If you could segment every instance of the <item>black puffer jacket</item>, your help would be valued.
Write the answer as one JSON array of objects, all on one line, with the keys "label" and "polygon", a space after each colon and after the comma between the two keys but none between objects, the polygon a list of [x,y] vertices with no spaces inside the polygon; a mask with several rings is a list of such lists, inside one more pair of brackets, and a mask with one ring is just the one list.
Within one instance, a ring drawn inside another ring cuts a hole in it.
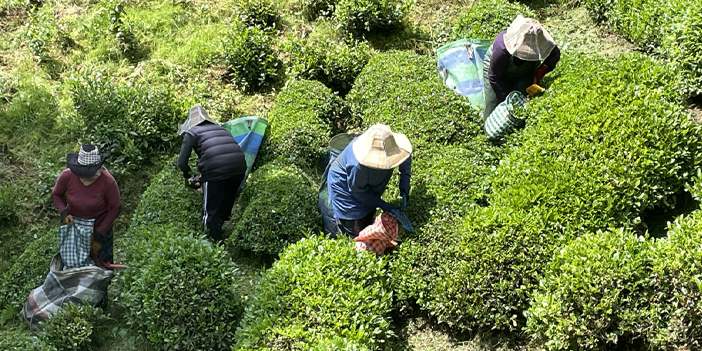
[{"label": "black puffer jacket", "polygon": [[[187,160],[190,156],[190,150],[193,148],[198,156],[197,166],[203,181],[213,181],[225,179],[236,175],[240,175],[246,172],[247,167],[244,153],[229,131],[216,124],[205,122],[192,127],[186,131],[186,134],[178,161],[179,166],[186,177],[190,170],[187,164]],[[185,159],[185,168],[182,164],[183,159]]]}]

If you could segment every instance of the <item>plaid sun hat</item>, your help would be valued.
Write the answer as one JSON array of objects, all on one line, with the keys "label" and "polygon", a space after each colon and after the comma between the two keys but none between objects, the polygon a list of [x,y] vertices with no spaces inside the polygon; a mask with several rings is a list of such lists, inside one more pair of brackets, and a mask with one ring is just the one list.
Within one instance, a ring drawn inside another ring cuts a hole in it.
[{"label": "plaid sun hat", "polygon": [[177,134],[181,135],[192,127],[197,125],[206,121],[210,122],[214,124],[219,124],[210,118],[207,112],[201,105],[198,104],[192,107],[191,107],[188,113],[188,116],[183,124],[179,128]]},{"label": "plaid sun hat", "polygon": [[515,57],[525,61],[542,61],[547,58],[556,46],[554,39],[546,29],[536,20],[518,15],[509,27],[504,35],[505,46],[508,52]]},{"label": "plaid sun hat", "polygon": [[396,167],[408,158],[412,152],[412,146],[408,139],[404,134],[392,132],[389,126],[381,124],[375,124],[360,136],[353,142],[352,149],[354,155],[360,164],[370,168],[379,169],[392,169]]},{"label": "plaid sun hat", "polygon": [[85,144],[81,146],[79,153],[69,153],[66,160],[67,166],[75,175],[81,178],[88,178],[93,177],[98,170],[100,170],[105,159],[109,157],[109,153],[100,154],[97,146],[90,144]]}]

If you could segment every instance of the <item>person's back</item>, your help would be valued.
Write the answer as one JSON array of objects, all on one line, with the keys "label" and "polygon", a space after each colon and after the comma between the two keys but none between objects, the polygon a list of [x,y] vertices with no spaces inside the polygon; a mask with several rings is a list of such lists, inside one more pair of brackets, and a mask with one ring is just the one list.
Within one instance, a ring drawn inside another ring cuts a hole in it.
[{"label": "person's back", "polygon": [[243,175],[246,171],[246,165],[245,156],[242,150],[229,131],[216,124],[208,123],[202,123],[190,128],[186,133],[192,137],[195,144],[193,148],[198,156],[197,167],[202,176],[203,181],[214,181],[228,178],[237,175]]}]

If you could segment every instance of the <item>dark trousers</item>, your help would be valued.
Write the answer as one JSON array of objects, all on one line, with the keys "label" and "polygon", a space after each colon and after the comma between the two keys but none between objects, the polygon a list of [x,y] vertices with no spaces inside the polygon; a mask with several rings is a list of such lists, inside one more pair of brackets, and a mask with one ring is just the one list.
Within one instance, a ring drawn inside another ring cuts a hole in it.
[{"label": "dark trousers", "polygon": [[375,217],[375,213],[372,212],[360,219],[347,220],[345,219],[335,219],[337,224],[338,229],[337,234],[343,234],[352,239],[357,237],[361,231],[374,222]]},{"label": "dark trousers", "polygon": [[218,242],[221,241],[221,234],[223,222],[230,219],[233,206],[237,196],[237,191],[243,180],[245,175],[239,174],[222,180],[208,181],[203,183],[204,209],[203,221],[208,231],[209,235],[211,239]]},{"label": "dark trousers", "polygon": [[102,235],[94,233],[92,237],[92,246],[91,250],[95,250],[97,255],[98,259],[104,262],[114,263],[113,258],[113,229],[111,228],[108,232]]}]

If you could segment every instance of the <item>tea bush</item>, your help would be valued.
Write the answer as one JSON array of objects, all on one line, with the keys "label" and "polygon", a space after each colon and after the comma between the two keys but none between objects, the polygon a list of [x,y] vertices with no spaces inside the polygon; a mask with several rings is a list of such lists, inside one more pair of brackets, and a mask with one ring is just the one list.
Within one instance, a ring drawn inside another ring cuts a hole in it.
[{"label": "tea bush", "polygon": [[41,322],[42,333],[41,338],[47,345],[51,345],[58,350],[65,351],[76,350],[74,351],[92,350],[101,344],[101,338],[109,327],[110,318],[103,313],[102,309],[93,307],[89,305],[83,305],[72,303],[67,303],[62,305],[58,312],[54,314],[45,322]]},{"label": "tea bush", "polygon": [[334,9],[334,18],[340,28],[349,33],[380,33],[400,27],[404,18],[409,11],[411,6],[411,2],[403,0],[338,0]]},{"label": "tea bush", "polygon": [[649,300],[651,304],[650,320],[651,328],[648,339],[652,349],[663,349],[667,350],[688,348],[695,349],[702,347],[702,296],[699,277],[702,273],[702,254],[698,248],[702,239],[702,211],[698,210],[688,216],[679,218],[668,226],[668,238],[658,241],[652,256],[652,278],[654,290],[653,297]]},{"label": "tea bush", "polygon": [[[682,192],[702,160],[698,156],[702,147],[700,128],[692,122],[684,109],[673,102],[678,97],[669,79],[675,73],[639,53],[612,59],[571,56],[560,62],[561,77],[554,81],[549,94],[533,103],[529,108],[531,116],[526,129],[515,137],[520,146],[508,152],[494,174],[492,203],[511,208],[529,210],[537,207],[549,212],[549,220],[559,225],[596,231],[612,226],[644,226],[640,219],[645,210],[655,208],[668,209],[676,207],[676,194]],[[640,133],[643,125],[647,133]]]},{"label": "tea bush", "polygon": [[263,29],[272,29],[278,26],[281,18],[278,4],[269,0],[238,0],[236,3],[236,15],[240,21],[248,26],[254,26]]},{"label": "tea bush", "polygon": [[467,38],[486,39],[492,40],[503,30],[507,29],[514,19],[520,14],[525,17],[532,18],[537,18],[536,14],[526,5],[518,2],[511,2],[504,0],[483,0],[475,2],[454,24],[451,34],[451,41]]},{"label": "tea bush", "polygon": [[317,232],[321,230],[321,219],[317,207],[317,189],[315,185],[301,169],[293,165],[287,165],[279,159],[261,167],[251,174],[246,186],[242,192],[240,202],[243,211],[229,239],[229,244],[253,251],[276,255],[289,245],[296,242],[311,232]]},{"label": "tea bush", "polygon": [[0,133],[6,136],[9,140],[33,141],[37,142],[46,141],[47,137],[50,137],[58,115],[58,103],[56,99],[47,88],[31,83],[26,83],[22,82],[11,99],[7,106],[2,119],[0,119]]},{"label": "tea bush", "polygon": [[19,316],[19,312],[26,301],[31,291],[43,283],[49,271],[49,266],[52,258],[58,251],[57,228],[28,243],[23,253],[16,258],[11,267],[0,276],[0,306],[3,310],[3,316],[7,313],[15,316]]},{"label": "tea bush", "polygon": [[580,350],[598,350],[631,343],[642,338],[647,327],[646,314],[652,291],[647,278],[650,274],[650,259],[653,242],[623,229],[617,229],[604,232],[586,233],[556,252],[544,273],[539,288],[534,294],[531,306],[527,313],[527,333],[531,334],[536,342],[552,350],[576,348]]},{"label": "tea bush", "polygon": [[697,0],[690,0],[667,2],[663,5],[658,1],[652,0],[633,1],[629,0],[587,0],[583,2],[595,20],[601,22],[641,47],[645,50],[659,54],[671,61],[672,65],[669,69],[682,71],[684,75],[680,93],[694,95],[702,93],[702,47],[702,42],[698,41],[699,34],[702,30],[702,8]]},{"label": "tea bush", "polygon": [[57,351],[56,348],[46,344],[37,337],[23,331],[5,330],[0,330],[0,350],[11,351]]},{"label": "tea bush", "polygon": [[327,39],[315,39],[304,41],[292,38],[285,43],[285,51],[290,58],[286,65],[286,74],[290,77],[301,79],[318,80],[334,91],[344,95],[351,89],[354,81],[375,52],[366,42],[337,42]]},{"label": "tea bush", "polygon": [[127,252],[127,260],[131,266],[123,274],[124,287],[120,299],[126,313],[124,317],[129,325],[152,342],[161,345],[166,349],[193,350],[228,350],[234,339],[234,334],[241,312],[240,298],[237,292],[236,267],[227,256],[226,252],[221,246],[212,244],[201,236],[194,237],[186,230],[176,224],[169,226],[155,226],[147,230],[152,239],[132,242]]},{"label": "tea bush", "polygon": [[232,80],[244,90],[255,91],[270,85],[278,77],[279,60],[273,46],[275,38],[262,29],[254,26],[252,27],[238,24],[228,33],[223,36],[222,43],[222,55],[229,69]]},{"label": "tea bush", "polygon": [[269,270],[264,273],[249,300],[240,328],[237,332],[237,344],[234,350],[332,350],[335,345],[344,346],[336,349],[380,350],[394,334],[390,329],[390,318],[392,294],[388,286],[388,279],[384,271],[385,261],[365,252],[356,252],[351,241],[343,239],[329,239],[319,236],[313,236],[287,248]]},{"label": "tea bush", "polygon": [[320,165],[327,150],[328,143],[332,133],[332,124],[343,119],[344,104],[342,99],[318,81],[290,80],[276,97],[268,117],[270,134],[268,138],[268,145],[262,154],[263,159],[270,160],[280,156],[300,166],[307,167],[315,167]]},{"label": "tea bush", "polygon": [[302,8],[302,13],[305,18],[309,21],[313,21],[319,18],[324,18],[331,17],[333,13],[338,0],[302,0],[299,2]]},{"label": "tea bush", "polygon": [[12,187],[8,186],[0,187],[0,228],[6,225],[10,225],[17,220],[17,210],[18,200],[15,191]]},{"label": "tea bush", "polygon": [[85,128],[82,138],[83,142],[90,142],[99,146],[101,152],[109,151],[111,155],[110,162],[114,166],[110,172],[133,170],[139,167],[145,162],[152,162],[152,157],[174,149],[178,139],[175,131],[186,115],[186,107],[176,97],[172,88],[153,86],[147,82],[137,82],[132,84],[112,82],[109,78],[97,72],[97,74],[74,78],[68,82],[76,112],[85,122]]},{"label": "tea bush", "polygon": [[365,67],[356,80],[353,88],[346,97],[353,118],[363,121],[364,128],[379,122],[387,124],[395,131],[406,134],[413,145],[421,141],[440,143],[455,143],[466,142],[474,135],[482,133],[482,118],[466,99],[447,88],[437,79],[436,64],[435,60],[428,56],[422,56],[409,52],[391,51],[374,56]]}]

